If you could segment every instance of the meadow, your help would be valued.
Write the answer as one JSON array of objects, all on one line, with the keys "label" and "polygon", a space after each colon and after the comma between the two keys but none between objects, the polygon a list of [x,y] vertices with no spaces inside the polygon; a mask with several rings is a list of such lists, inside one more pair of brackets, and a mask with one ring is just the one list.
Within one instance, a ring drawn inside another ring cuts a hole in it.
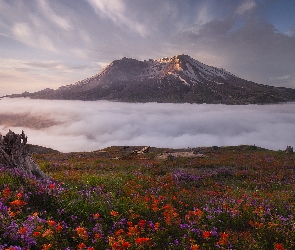
[{"label": "meadow", "polygon": [[190,250],[203,249],[295,249],[295,155],[279,151],[266,150],[255,146],[236,146],[238,147],[201,148],[204,157],[192,158],[176,158],[160,159],[156,157],[161,153],[178,151],[170,149],[151,148],[149,153],[141,155],[130,154],[134,147],[111,147],[95,152],[36,154],[32,155],[35,161],[52,179],[48,180],[40,180],[16,170],[1,166],[0,177],[0,250],[40,249],[44,250],[53,249],[79,250],[108,249],[112,250],[135,249],[186,249]]}]

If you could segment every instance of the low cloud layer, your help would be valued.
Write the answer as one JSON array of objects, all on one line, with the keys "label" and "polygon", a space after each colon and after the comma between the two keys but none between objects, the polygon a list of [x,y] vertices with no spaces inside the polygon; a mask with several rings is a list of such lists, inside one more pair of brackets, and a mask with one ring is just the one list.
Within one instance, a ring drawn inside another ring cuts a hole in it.
[{"label": "low cloud layer", "polygon": [[[249,144],[276,150],[285,149],[287,145],[295,146],[295,104],[234,106],[216,105],[138,103],[128,103],[97,101],[93,102],[32,100],[25,99],[0,99],[0,106],[0,129],[0,133],[4,135],[10,130],[19,133],[24,130],[28,137],[30,143],[52,148],[62,152],[85,151],[92,151],[104,148],[108,146],[133,145],[180,148],[204,146],[223,146]],[[36,124],[43,124],[43,126],[36,126]]]}]

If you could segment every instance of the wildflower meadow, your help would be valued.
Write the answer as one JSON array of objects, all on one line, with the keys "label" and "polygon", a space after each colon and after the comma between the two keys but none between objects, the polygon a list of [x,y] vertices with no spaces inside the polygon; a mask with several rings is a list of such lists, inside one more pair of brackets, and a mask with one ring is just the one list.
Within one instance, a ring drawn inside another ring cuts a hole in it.
[{"label": "wildflower meadow", "polygon": [[43,171],[53,179],[43,180],[25,175],[20,170],[12,169],[0,165],[0,250],[23,250],[27,249],[58,250],[80,250],[107,249],[111,250],[138,249],[185,249],[189,250],[206,249],[270,249],[276,250],[295,249],[295,155],[279,151],[272,151],[252,146],[236,146],[238,147],[202,148],[204,157],[160,159],[156,157],[167,149],[151,148],[149,153],[142,155],[135,155],[124,153],[125,147],[111,147],[101,151],[78,153],[33,154],[33,158]]}]

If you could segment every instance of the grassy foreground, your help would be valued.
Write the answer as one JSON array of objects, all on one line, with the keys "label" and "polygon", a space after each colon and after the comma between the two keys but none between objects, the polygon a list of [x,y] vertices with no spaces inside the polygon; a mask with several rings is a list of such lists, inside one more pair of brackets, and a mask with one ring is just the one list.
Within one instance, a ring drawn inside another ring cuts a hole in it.
[{"label": "grassy foreground", "polygon": [[240,146],[215,149],[203,147],[202,152],[206,157],[198,158],[157,159],[157,155],[166,149],[151,148],[148,154],[132,156],[129,151],[133,148],[113,147],[100,151],[85,153],[55,154],[35,154],[34,159],[41,168],[52,177],[52,181],[42,181],[25,176],[20,172],[0,166],[0,250],[27,249],[139,249],[267,249],[295,249],[295,155],[261,149],[254,146]]}]

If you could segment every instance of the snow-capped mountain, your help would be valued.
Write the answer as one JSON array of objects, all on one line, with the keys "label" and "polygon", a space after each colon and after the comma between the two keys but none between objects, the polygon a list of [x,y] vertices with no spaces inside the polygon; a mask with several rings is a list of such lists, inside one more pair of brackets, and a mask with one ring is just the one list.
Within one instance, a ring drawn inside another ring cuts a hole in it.
[{"label": "snow-capped mountain", "polygon": [[135,80],[158,79],[163,79],[168,77],[176,81],[180,81],[186,85],[192,86],[196,83],[202,83],[207,80],[222,84],[218,80],[226,80],[233,76],[232,74],[222,69],[208,66],[186,55],[180,55],[170,58],[166,57],[157,60],[139,61],[135,59],[125,58],[115,61],[108,66],[100,73],[88,79],[76,83],[76,85],[87,85],[91,84],[93,87],[94,82],[100,79],[107,82],[112,81],[126,81]]},{"label": "snow-capped mountain", "polygon": [[55,90],[47,89],[34,93],[24,93],[20,96],[28,96],[32,98],[47,99],[90,100],[107,100],[133,102],[179,102],[202,103],[242,104],[259,103],[271,103],[295,101],[295,89],[279,88],[255,83],[237,77],[226,70],[206,65],[194,59],[187,55],[179,55],[171,58],[166,57],[161,59],[140,61],[129,58],[124,58],[114,61],[99,73],[93,77],[83,80],[71,85],[63,86]]}]

